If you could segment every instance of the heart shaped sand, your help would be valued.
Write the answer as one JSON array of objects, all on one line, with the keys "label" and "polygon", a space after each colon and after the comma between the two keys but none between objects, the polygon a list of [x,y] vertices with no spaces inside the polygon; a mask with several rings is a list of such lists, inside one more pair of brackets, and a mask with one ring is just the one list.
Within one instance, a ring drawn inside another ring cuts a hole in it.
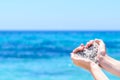
[{"label": "heart shaped sand", "polygon": [[83,51],[76,53],[77,56],[88,59],[98,64],[97,57],[96,59],[98,52],[98,45],[95,41],[92,45],[87,48],[86,47]]}]

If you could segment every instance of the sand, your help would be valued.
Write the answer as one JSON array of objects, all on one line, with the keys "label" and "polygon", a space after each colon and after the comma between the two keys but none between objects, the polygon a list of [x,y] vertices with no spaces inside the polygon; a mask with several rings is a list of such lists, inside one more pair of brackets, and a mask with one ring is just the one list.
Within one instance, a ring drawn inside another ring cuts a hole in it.
[{"label": "sand", "polygon": [[95,41],[93,44],[94,45],[92,45],[88,48],[86,50],[86,48],[82,51],[77,53],[78,56],[84,58],[89,59],[96,63],[98,63],[96,56],[97,56],[98,52],[98,45]]}]

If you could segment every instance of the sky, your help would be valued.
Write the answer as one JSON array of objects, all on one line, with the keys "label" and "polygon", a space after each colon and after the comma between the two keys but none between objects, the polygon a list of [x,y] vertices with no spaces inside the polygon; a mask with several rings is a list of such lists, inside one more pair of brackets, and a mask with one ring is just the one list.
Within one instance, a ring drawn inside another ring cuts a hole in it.
[{"label": "sky", "polygon": [[0,0],[0,30],[120,30],[120,0]]}]

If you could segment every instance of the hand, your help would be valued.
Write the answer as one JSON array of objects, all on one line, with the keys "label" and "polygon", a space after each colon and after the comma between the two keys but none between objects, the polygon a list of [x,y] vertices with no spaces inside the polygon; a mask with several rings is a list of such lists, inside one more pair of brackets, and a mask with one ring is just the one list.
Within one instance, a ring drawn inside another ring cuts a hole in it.
[{"label": "hand", "polygon": [[104,42],[100,39],[95,39],[95,42],[98,43],[99,47],[99,49],[100,55],[105,56],[106,54],[106,48]]},{"label": "hand", "polygon": [[86,48],[82,43],[78,48],[74,49],[72,53],[71,54],[71,58],[74,64],[85,69],[89,71],[91,70],[91,67],[94,63],[95,65],[95,63],[88,59],[82,58],[78,57],[80,56],[74,55],[78,52],[84,50],[84,48]]},{"label": "hand", "polygon": [[119,76],[120,76],[120,61],[117,60],[111,57],[106,54],[106,50],[105,45],[103,41],[99,39],[95,39],[95,42],[97,42],[99,46],[99,50],[100,54],[99,52],[97,59],[98,57],[99,66],[104,69],[111,73],[116,75]]},{"label": "hand", "polygon": [[103,56],[106,55],[106,51],[105,46],[102,40],[95,39],[97,40],[92,40],[87,43],[85,47],[82,43],[78,48],[77,48],[73,50],[72,54],[71,52],[71,57],[74,63],[74,64],[87,70],[90,71],[93,76],[95,80],[109,80],[101,70],[99,66],[90,60],[88,59],[82,58],[76,55],[75,54],[80,51],[82,51],[86,48],[87,48],[93,44],[94,42],[98,43],[100,51],[101,53],[99,54]]},{"label": "hand", "polygon": [[86,47],[87,48],[93,44],[95,42],[100,46],[98,46],[100,54],[103,56],[107,55],[106,54],[106,50],[104,42],[100,39],[97,39],[93,40],[89,40],[91,41],[87,42]]},{"label": "hand", "polygon": [[104,57],[106,56],[106,48],[104,42],[100,39],[95,39],[94,41],[92,40],[88,42],[87,41],[86,47],[88,47],[94,43],[92,42],[96,42],[98,44],[98,48],[99,52],[97,56],[97,57],[99,64],[103,58]]}]

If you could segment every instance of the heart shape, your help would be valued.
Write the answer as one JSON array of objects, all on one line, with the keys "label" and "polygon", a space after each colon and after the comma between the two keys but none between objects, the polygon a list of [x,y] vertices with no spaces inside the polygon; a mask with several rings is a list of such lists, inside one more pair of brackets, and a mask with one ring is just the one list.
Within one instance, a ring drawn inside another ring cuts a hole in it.
[{"label": "heart shape", "polygon": [[84,48],[84,50],[77,53],[75,54],[78,56],[82,58],[88,59],[98,64],[97,57],[98,52],[99,54],[98,45],[95,41],[92,45],[87,48]]}]

